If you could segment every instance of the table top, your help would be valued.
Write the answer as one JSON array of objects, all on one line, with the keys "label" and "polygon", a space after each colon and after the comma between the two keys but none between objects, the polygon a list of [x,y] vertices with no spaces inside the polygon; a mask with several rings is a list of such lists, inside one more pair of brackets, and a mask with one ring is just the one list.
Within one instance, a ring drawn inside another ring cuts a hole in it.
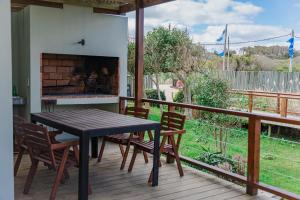
[{"label": "table top", "polygon": [[131,132],[140,132],[148,130],[159,129],[160,127],[160,123],[154,121],[142,119],[111,112],[101,110],[97,109],[83,109],[81,110],[71,110],[52,112],[37,113],[31,114],[31,120],[34,122],[38,122],[43,124],[60,130],[65,132],[79,136],[83,134],[87,134],[90,136],[101,136],[113,134],[117,134]]}]

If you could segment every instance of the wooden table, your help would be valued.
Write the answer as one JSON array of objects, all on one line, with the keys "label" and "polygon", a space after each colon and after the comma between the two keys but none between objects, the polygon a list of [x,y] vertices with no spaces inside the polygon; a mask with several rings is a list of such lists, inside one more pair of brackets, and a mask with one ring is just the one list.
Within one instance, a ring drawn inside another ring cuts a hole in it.
[{"label": "wooden table", "polygon": [[74,110],[54,112],[50,112],[31,114],[31,120],[35,123],[40,123],[80,137],[80,156],[78,194],[78,200],[84,200],[88,199],[88,184],[89,148],[89,140],[92,138],[114,134],[133,132],[143,132],[149,130],[155,130],[154,143],[153,168],[153,175],[152,186],[158,186],[158,170],[159,158],[160,128],[160,124],[156,122],[152,121],[128,116],[96,109],[87,109],[83,110]]}]

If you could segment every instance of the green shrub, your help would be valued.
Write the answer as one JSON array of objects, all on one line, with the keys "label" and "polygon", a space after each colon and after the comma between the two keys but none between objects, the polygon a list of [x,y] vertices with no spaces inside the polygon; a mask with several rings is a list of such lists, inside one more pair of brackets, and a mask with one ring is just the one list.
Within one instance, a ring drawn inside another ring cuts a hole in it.
[{"label": "green shrub", "polygon": [[229,105],[230,96],[229,89],[227,82],[221,79],[213,77],[213,75],[201,75],[197,80],[194,89],[194,98],[197,104],[205,106],[220,108],[227,108]]},{"label": "green shrub", "polygon": [[[154,99],[158,100],[158,96],[157,91],[156,89],[148,89],[146,90],[145,91],[146,95],[148,99]],[[160,91],[161,99],[162,100],[166,100],[165,92],[164,91]]]},{"label": "green shrub", "polygon": [[173,102],[182,103],[184,102],[184,94],[182,90],[179,90],[175,95],[173,99]]},{"label": "green shrub", "polygon": [[[149,89],[145,90],[145,93],[148,99],[153,99],[157,100],[159,99],[158,97],[157,90],[155,89]],[[165,101],[166,99],[165,93],[164,91],[160,91],[161,99],[161,100]],[[158,104],[152,103],[154,104],[149,104],[152,106],[159,106]]]},{"label": "green shrub", "polygon": [[[196,81],[193,91],[194,97],[195,102],[199,105],[211,107],[221,108],[225,109],[229,107],[230,103],[230,98],[229,87],[226,81],[215,77],[211,74],[203,74],[205,75],[200,75]],[[241,121],[237,117],[209,112],[201,112],[201,119],[204,119],[216,124],[223,126],[239,126]]]}]

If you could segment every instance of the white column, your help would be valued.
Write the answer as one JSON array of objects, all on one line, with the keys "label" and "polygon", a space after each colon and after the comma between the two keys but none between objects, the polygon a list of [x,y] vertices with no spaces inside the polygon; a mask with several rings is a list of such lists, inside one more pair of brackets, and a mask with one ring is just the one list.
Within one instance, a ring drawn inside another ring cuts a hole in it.
[{"label": "white column", "polygon": [[12,72],[11,49],[11,15],[10,0],[0,0],[0,63],[0,199],[7,200],[14,200],[14,194],[13,161],[13,145],[12,122]]}]

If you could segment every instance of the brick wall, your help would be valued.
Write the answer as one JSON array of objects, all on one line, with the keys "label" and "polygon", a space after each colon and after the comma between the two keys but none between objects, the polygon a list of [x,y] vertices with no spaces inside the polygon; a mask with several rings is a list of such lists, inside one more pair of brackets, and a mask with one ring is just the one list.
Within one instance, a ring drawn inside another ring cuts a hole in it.
[{"label": "brick wall", "polygon": [[[41,54],[41,69],[42,93],[43,95],[48,94],[83,94],[85,91],[84,85],[80,84],[76,86],[77,85],[69,85],[70,81],[74,75],[74,70],[77,68],[83,68],[85,61],[85,56],[68,55],[54,54]],[[111,94],[118,95],[119,86],[119,82],[118,65],[117,70],[113,77],[112,90]]]}]

